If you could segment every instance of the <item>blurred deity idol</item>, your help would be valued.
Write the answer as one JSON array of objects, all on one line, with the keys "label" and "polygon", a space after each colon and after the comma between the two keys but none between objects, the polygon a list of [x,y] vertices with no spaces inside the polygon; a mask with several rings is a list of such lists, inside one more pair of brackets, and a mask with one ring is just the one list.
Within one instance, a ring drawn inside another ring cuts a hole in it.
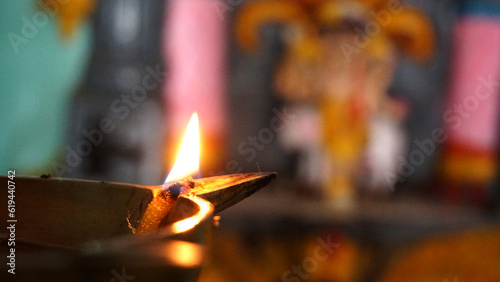
[{"label": "blurred deity idol", "polygon": [[242,8],[236,19],[236,40],[241,48],[248,51],[255,51],[259,44],[259,26],[272,22],[285,25],[283,36],[286,48],[277,69],[275,87],[297,117],[282,134],[283,145],[300,152],[299,173],[314,186],[321,187],[321,191],[337,208],[348,208],[353,206],[357,186],[362,185],[374,190],[391,190],[397,180],[398,156],[403,154],[405,139],[401,126],[406,110],[405,103],[388,97],[388,90],[392,81],[398,50],[418,62],[426,61],[433,55],[434,33],[430,21],[418,10],[403,5],[400,1],[384,0],[367,1],[299,0],[291,1],[262,0],[250,2]]}]

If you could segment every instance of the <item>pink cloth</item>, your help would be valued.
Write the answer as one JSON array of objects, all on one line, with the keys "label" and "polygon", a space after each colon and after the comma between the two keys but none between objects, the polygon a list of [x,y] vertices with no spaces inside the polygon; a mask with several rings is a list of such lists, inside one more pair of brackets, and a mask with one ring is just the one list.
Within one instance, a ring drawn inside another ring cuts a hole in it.
[{"label": "pink cloth", "polygon": [[498,135],[498,124],[500,101],[499,83],[500,77],[500,18],[477,16],[467,16],[459,20],[455,28],[452,72],[450,90],[446,110],[452,112],[445,121],[450,143],[461,145],[480,150],[490,151],[497,149]]},{"label": "pink cloth", "polygon": [[200,129],[214,136],[224,136],[226,125],[225,52],[226,44],[225,23],[216,9],[218,0],[175,0],[170,2],[165,29],[164,44],[166,53],[168,76],[164,91],[167,109],[167,122],[169,133],[180,138],[185,130],[192,112],[197,111],[200,119]]}]

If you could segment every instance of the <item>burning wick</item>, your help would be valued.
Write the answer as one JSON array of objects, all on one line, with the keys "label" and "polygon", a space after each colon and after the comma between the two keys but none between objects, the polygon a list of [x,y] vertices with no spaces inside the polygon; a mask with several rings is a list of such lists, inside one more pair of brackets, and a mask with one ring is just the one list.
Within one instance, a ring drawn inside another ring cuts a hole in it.
[{"label": "burning wick", "polygon": [[185,134],[183,138],[181,147],[175,163],[171,171],[167,177],[161,189],[157,193],[147,208],[136,230],[137,234],[147,234],[159,228],[162,220],[168,213],[179,196],[188,193],[190,189],[194,188],[195,184],[192,176],[197,176],[199,172],[199,129],[198,116],[194,112],[190,120]]},{"label": "burning wick", "polygon": [[162,190],[160,193],[163,197],[170,198],[174,200],[175,201],[181,195],[187,194],[189,191],[195,187],[195,183],[192,177],[188,176],[189,177],[186,177],[182,180],[178,182],[173,183],[165,187],[165,184],[163,185]]},{"label": "burning wick", "polygon": [[[171,198],[176,199],[181,195],[186,194],[187,190],[185,186],[183,184],[179,183],[175,183],[167,188],[169,189],[165,190],[167,191]],[[194,187],[194,183],[193,181],[193,185]]]},{"label": "burning wick", "polygon": [[156,230],[160,227],[161,221],[165,218],[179,196],[186,194],[195,186],[194,180],[190,177],[187,177],[178,182],[171,183],[167,186],[163,185],[161,190],[158,195],[155,196],[148,206],[140,221],[139,225],[136,229],[136,234],[147,235]]}]

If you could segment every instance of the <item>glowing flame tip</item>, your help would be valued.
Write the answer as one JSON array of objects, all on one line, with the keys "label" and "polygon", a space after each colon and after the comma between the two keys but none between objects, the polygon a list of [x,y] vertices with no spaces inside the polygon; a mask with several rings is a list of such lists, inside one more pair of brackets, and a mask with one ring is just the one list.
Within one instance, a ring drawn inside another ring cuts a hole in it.
[{"label": "glowing flame tip", "polygon": [[183,179],[184,177],[197,175],[199,171],[199,156],[200,152],[199,139],[199,124],[198,117],[197,113],[193,113],[190,120],[185,134],[183,138],[181,147],[175,163],[172,169],[166,179],[164,184],[167,183]]}]

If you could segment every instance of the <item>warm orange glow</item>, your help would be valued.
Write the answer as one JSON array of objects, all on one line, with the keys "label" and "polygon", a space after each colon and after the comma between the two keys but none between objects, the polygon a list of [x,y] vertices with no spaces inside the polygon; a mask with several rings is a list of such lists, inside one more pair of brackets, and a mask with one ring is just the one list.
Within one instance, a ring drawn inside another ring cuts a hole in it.
[{"label": "warm orange glow", "polygon": [[165,183],[171,182],[183,179],[184,177],[197,175],[199,171],[199,157],[200,153],[199,138],[199,126],[198,117],[197,113],[194,113],[190,120],[185,134],[182,143],[180,150],[175,163],[173,167],[165,181]]},{"label": "warm orange glow", "polygon": [[178,221],[172,224],[172,229],[176,234],[184,232],[193,228],[203,220],[212,210],[211,206],[209,203],[202,201],[197,201],[200,207],[200,208],[199,212],[195,215],[191,217]]},{"label": "warm orange glow", "polygon": [[194,243],[177,240],[171,240],[162,247],[163,252],[166,262],[177,265],[183,267],[194,267],[198,266],[202,263],[203,257],[203,248],[201,245]]}]

